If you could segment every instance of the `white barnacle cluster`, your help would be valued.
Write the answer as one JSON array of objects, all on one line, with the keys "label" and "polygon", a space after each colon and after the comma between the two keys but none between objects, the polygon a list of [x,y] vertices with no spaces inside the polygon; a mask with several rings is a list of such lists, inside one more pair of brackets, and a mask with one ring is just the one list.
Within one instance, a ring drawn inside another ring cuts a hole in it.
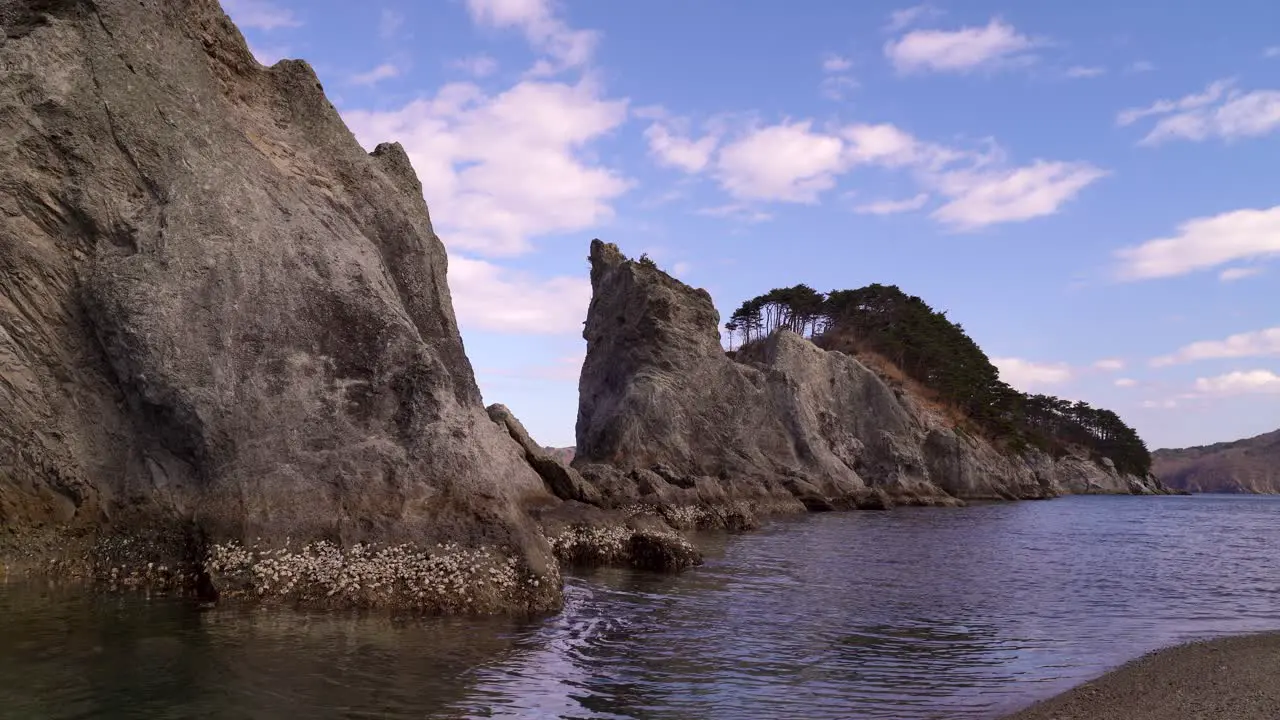
[{"label": "white barnacle cluster", "polygon": [[556,557],[562,561],[571,564],[606,564],[618,562],[627,558],[630,553],[629,543],[634,531],[624,526],[571,526],[553,537],[548,538]]},{"label": "white barnacle cluster", "polygon": [[633,503],[623,506],[620,510],[624,517],[629,518],[646,515],[659,515],[658,508],[652,504],[644,503]]},{"label": "white barnacle cluster", "polygon": [[462,612],[486,612],[509,605],[522,594],[537,594],[545,581],[523,570],[517,558],[486,547],[471,548],[449,543],[425,550],[414,544],[383,546],[357,544],[344,549],[328,541],[315,541],[295,550],[288,546],[265,550],[256,545],[246,548],[235,542],[212,547],[209,553],[205,570],[223,579],[222,586],[267,599],[290,599],[350,607],[395,606],[435,611]]},{"label": "white barnacle cluster", "polygon": [[710,524],[711,515],[703,507],[691,505],[663,507],[661,514],[668,524],[677,529],[695,529]]}]

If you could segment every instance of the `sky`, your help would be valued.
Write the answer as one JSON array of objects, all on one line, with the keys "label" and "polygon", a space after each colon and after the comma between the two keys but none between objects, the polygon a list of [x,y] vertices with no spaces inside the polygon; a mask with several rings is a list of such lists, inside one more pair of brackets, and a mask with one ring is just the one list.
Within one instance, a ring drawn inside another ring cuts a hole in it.
[{"label": "sky", "polygon": [[1260,434],[1280,426],[1280,4],[1272,0],[1165,3],[1113,0],[899,3],[874,0],[647,0],[638,3],[561,0],[221,0],[261,62],[305,58],[362,146],[397,140],[408,150],[449,258],[449,280],[464,342],[486,402],[506,403],[543,445],[573,445],[584,318],[591,294],[585,257],[592,237],[616,243],[632,258],[646,252],[667,272],[712,294],[723,319],[747,297],[802,281],[822,291],[896,283],[962,325],[1015,388],[1089,402],[1118,412],[1154,448],[1204,444]]}]

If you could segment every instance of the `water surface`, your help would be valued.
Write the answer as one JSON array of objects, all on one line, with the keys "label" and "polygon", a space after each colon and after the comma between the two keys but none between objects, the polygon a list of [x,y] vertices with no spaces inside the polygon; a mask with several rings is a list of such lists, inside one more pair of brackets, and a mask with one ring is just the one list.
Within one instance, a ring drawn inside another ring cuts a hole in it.
[{"label": "water surface", "polygon": [[1163,498],[1089,497],[955,509],[914,509],[817,515],[777,522],[754,534],[702,536],[708,564],[677,576],[609,570],[569,579],[564,613],[536,621],[457,619],[415,620],[225,608],[202,613],[181,600],[110,596],[27,585],[0,587],[0,718],[411,718],[522,717],[699,719],[710,718],[991,718],[1041,699],[1156,647],[1199,637],[1280,628],[1280,498],[1200,496]]}]

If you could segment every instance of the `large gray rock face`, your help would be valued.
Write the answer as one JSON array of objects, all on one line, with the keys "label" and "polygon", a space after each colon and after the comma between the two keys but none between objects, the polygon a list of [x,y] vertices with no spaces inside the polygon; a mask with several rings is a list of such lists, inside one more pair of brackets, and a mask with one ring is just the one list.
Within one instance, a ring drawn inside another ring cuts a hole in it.
[{"label": "large gray rock face", "polygon": [[1010,456],[981,438],[966,435],[846,353],[824,351],[791,331],[782,331],[735,360],[726,356],[720,342],[718,314],[707,291],[687,286],[657,269],[626,259],[616,247],[596,240],[591,247],[593,297],[584,331],[588,346],[580,382],[576,465],[588,476],[610,484],[605,494],[625,498],[627,487],[600,468],[608,466],[631,476],[635,495],[661,497],[669,490],[645,474],[654,469],[671,484],[690,486],[714,477],[729,497],[775,496],[786,491],[810,508],[827,503],[858,502],[871,491],[907,502],[1050,497],[1069,492],[1159,492],[1154,480],[1123,477],[1111,466],[1072,456],[1056,460],[1043,455]]},{"label": "large gray rock face", "polygon": [[43,524],[136,527],[167,523],[194,527],[211,538],[324,538],[346,543],[368,540],[512,544],[535,571],[549,560],[549,549],[523,510],[551,497],[514,440],[486,414],[457,327],[446,280],[446,254],[431,224],[418,182],[401,147],[389,143],[366,155],[327,100],[312,69],[301,60],[260,67],[216,0],[0,0],[0,367],[0,525],[11,530]]}]

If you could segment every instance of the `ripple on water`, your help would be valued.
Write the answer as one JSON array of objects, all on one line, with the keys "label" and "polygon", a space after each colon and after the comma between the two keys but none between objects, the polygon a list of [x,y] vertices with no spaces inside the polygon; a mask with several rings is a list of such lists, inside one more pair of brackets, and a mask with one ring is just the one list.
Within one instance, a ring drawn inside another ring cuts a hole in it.
[{"label": "ripple on water", "polygon": [[656,718],[990,718],[1063,689],[1149,649],[1196,637],[1280,627],[1275,611],[1280,594],[1280,498],[1088,498],[967,508],[817,515],[774,523],[758,533],[703,536],[709,563],[675,577],[607,569],[567,580],[565,612],[540,620],[464,619],[400,620],[374,616],[226,610],[200,612],[177,600],[106,597],[27,586],[0,589],[0,717],[81,718],[443,718],[476,717]]}]

